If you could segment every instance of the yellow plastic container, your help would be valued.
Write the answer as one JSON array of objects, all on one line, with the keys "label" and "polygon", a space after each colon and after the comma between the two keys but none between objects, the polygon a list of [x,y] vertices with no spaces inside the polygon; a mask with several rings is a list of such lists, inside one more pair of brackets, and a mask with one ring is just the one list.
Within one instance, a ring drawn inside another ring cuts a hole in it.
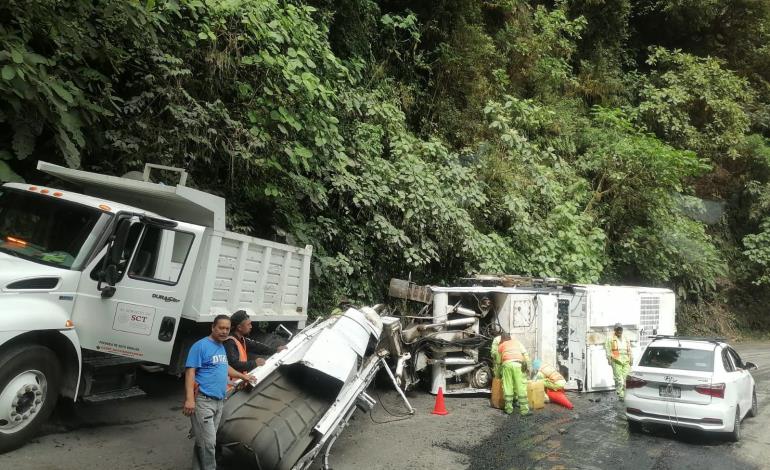
[{"label": "yellow plastic container", "polygon": [[499,378],[493,378],[491,388],[491,392],[490,403],[493,408],[500,409],[504,409],[504,397],[502,385],[502,380]]},{"label": "yellow plastic container", "polygon": [[527,382],[527,392],[529,405],[530,409],[536,410],[544,408],[545,398],[545,393],[544,382],[541,380],[535,380]]}]

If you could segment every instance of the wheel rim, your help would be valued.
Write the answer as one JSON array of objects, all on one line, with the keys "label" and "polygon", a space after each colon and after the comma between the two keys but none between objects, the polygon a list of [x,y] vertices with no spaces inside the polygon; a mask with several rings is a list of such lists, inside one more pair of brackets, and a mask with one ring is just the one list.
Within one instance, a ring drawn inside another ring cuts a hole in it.
[{"label": "wheel rim", "polygon": [[0,433],[9,434],[19,432],[31,423],[44,405],[47,388],[47,381],[44,374],[37,370],[29,370],[20,373],[10,381],[0,393]]}]

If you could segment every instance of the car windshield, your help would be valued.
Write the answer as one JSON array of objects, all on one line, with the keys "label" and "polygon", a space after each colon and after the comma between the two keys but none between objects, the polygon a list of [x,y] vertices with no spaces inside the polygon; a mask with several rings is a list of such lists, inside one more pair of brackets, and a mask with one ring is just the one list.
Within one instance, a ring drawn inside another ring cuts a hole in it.
[{"label": "car windshield", "polygon": [[714,351],[710,350],[690,349],[674,347],[648,347],[639,361],[639,366],[656,368],[673,369],[695,371],[713,371]]},{"label": "car windshield", "polygon": [[111,219],[112,215],[86,206],[63,200],[8,188],[0,188],[0,252],[43,264],[66,269],[80,269],[97,238],[100,231]]}]

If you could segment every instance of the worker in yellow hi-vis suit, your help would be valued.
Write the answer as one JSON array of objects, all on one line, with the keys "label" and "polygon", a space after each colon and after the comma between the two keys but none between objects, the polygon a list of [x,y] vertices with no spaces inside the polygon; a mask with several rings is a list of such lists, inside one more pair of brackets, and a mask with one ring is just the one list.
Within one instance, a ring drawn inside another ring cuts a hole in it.
[{"label": "worker in yellow hi-vis suit", "polygon": [[530,413],[528,404],[526,384],[526,379],[523,372],[523,369],[529,370],[529,357],[525,348],[517,339],[511,338],[509,334],[504,332],[501,336],[501,341],[498,350],[505,402],[505,412],[510,415],[513,411],[513,403],[514,397],[518,397],[519,409],[521,415],[527,415]]},{"label": "worker in yellow hi-vis suit", "polygon": [[535,374],[535,380],[544,380],[544,388],[556,391],[563,390],[566,385],[566,381],[562,375],[552,366],[547,364],[542,364],[541,359],[535,359],[533,362],[533,371]]},{"label": "worker in yellow hi-vis suit", "polygon": [[630,341],[623,333],[623,328],[620,323],[616,323],[614,327],[614,334],[607,339],[605,346],[608,361],[613,370],[613,374],[616,393],[620,400],[624,400],[625,392],[625,382],[633,361]]}]

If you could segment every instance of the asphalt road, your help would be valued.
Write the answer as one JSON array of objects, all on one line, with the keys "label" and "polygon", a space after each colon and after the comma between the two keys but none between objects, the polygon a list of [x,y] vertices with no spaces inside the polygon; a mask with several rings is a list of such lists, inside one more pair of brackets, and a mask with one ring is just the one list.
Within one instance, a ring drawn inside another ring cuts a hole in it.
[{"label": "asphalt road", "polygon": [[[411,394],[410,399],[417,412],[413,417],[402,417],[403,408],[396,394],[385,390],[370,392],[380,402],[370,415],[358,412],[333,448],[329,461],[335,470],[386,469],[565,469],[653,469],[768,468],[770,458],[770,380],[770,343],[738,344],[738,352],[761,368],[753,373],[758,385],[759,417],[745,420],[743,440],[736,444],[709,435],[658,428],[639,434],[628,434],[621,406],[610,394],[570,394],[576,410],[570,411],[550,404],[530,417],[507,416],[491,408],[485,398],[447,398],[448,416],[432,416],[433,396],[419,393]],[[181,413],[181,382],[168,378],[157,378],[150,382],[153,393],[145,397],[98,404],[61,404],[43,435],[19,450],[0,456],[0,467],[21,470],[63,470],[89,468],[117,470],[140,469],[184,469],[190,467],[191,441],[187,439],[189,421]]]}]

